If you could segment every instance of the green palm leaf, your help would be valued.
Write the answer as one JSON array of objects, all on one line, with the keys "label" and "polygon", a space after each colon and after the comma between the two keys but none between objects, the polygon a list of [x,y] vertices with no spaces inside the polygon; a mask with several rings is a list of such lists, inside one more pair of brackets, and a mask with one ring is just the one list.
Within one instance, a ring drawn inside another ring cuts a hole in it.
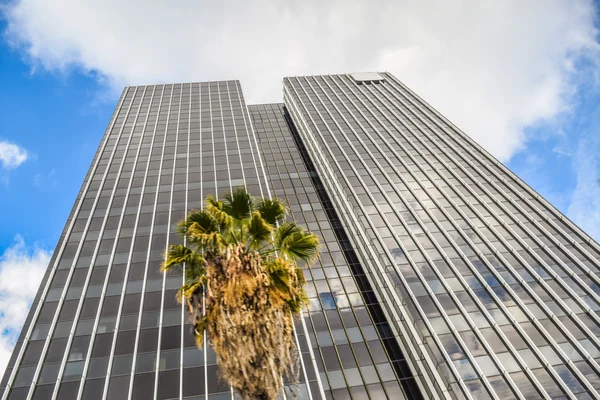
[{"label": "green palm leaf", "polygon": [[185,282],[188,283],[199,281],[203,281],[204,282],[206,273],[205,264],[203,261],[202,264],[194,265],[196,264],[186,264],[185,275]]},{"label": "green palm leaf", "polygon": [[236,220],[243,220],[251,217],[253,206],[253,196],[247,192],[245,188],[241,187],[234,190],[234,191],[223,196],[222,207],[222,211],[226,213]]},{"label": "green palm leaf", "polygon": [[302,232],[301,228],[293,222],[284,222],[279,226],[275,232],[274,239],[274,244],[276,248],[281,248],[283,242],[290,236],[298,232]]},{"label": "green palm leaf", "polygon": [[192,268],[201,268],[205,262],[204,258],[196,252],[183,245],[169,245],[165,259],[161,266],[161,271],[168,271],[175,267],[181,267],[184,263]]},{"label": "green palm leaf", "polygon": [[217,219],[212,215],[205,211],[194,211],[188,214],[187,218],[179,222],[178,225],[186,228],[185,234],[187,234],[189,229],[193,228],[196,232],[203,233],[210,233],[218,231],[219,228]]},{"label": "green palm leaf", "polygon": [[270,239],[271,232],[274,230],[273,226],[263,219],[258,211],[254,211],[250,220],[247,224],[247,232],[250,237],[249,238],[253,246],[257,246],[261,243],[265,241]]},{"label": "green palm leaf", "polygon": [[276,259],[275,261],[270,263],[266,265],[266,269],[270,280],[270,284],[272,285],[285,295],[286,298],[289,298],[291,290],[290,285],[290,278],[288,270],[286,266],[281,259]]},{"label": "green palm leaf", "polygon": [[179,303],[192,299],[192,297],[197,296],[201,296],[204,290],[204,285],[200,282],[197,281],[185,284],[179,289],[176,295],[177,299]]},{"label": "green palm leaf", "polygon": [[194,332],[196,340],[196,344],[198,348],[201,348],[203,344],[204,338],[204,332],[206,331],[208,324],[208,317],[205,315],[197,320],[197,321],[194,325]]},{"label": "green palm leaf", "polygon": [[277,199],[268,199],[264,198],[256,204],[255,208],[260,214],[269,224],[274,225],[282,221],[285,216],[286,212],[285,206],[281,200]]},{"label": "green palm leaf", "polygon": [[281,243],[279,249],[282,254],[294,259],[302,260],[310,264],[314,262],[318,256],[318,252],[320,248],[319,238],[311,232],[300,231],[289,234]]},{"label": "green palm leaf", "polygon": [[232,224],[233,220],[231,215],[224,211],[224,205],[223,201],[218,201],[214,196],[210,195],[206,199],[206,209],[208,213],[215,217],[219,224],[221,230],[227,229]]},{"label": "green palm leaf", "polygon": [[227,242],[223,236],[218,232],[206,233],[196,232],[190,229],[188,236],[193,243],[197,245],[199,249],[206,250],[217,250],[225,248],[227,246]]}]

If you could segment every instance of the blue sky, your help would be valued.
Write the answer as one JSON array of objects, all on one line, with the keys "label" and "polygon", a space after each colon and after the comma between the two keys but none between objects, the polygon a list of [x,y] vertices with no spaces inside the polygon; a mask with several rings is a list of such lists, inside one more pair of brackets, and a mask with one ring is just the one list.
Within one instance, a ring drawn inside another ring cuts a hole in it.
[{"label": "blue sky", "polygon": [[[17,167],[1,171],[0,206],[4,211],[0,217],[0,252],[12,243],[16,234],[21,235],[26,242],[35,243],[44,248],[52,248],[56,242],[105,128],[114,106],[114,99],[110,97],[99,101],[99,88],[93,77],[74,70],[68,73],[56,74],[41,71],[32,72],[31,67],[24,62],[22,55],[9,47],[5,40],[0,45],[0,105],[2,112],[0,119],[0,139],[17,145],[27,151],[28,159]],[[1,23],[0,31],[5,31],[6,25]]]},{"label": "blue sky", "polygon": [[593,236],[600,240],[600,49],[598,4],[591,1],[509,1],[498,3],[471,1],[433,6],[426,1],[407,4],[342,1],[310,3],[251,1],[232,5],[183,0],[176,3],[154,0],[138,1],[0,0],[0,210],[0,350],[0,372],[4,365],[37,286],[118,98],[123,85],[241,78],[248,103],[281,101],[281,78],[289,75],[350,72],[364,70],[389,70],[509,166],[517,174]]}]

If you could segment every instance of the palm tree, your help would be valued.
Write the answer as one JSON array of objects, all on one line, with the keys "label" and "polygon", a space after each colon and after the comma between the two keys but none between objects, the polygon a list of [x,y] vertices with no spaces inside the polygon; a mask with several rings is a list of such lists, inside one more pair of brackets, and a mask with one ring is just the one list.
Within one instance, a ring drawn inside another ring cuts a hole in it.
[{"label": "palm tree", "polygon": [[185,283],[178,293],[178,300],[187,305],[194,330],[197,346],[202,347],[205,331],[215,351],[222,375],[246,399],[275,399],[283,389],[282,376],[292,382],[298,382],[298,355],[293,336],[293,318],[307,302],[303,271],[298,265],[299,260],[309,265],[317,258],[320,245],[317,236],[292,222],[285,222],[286,208],[279,199],[256,199],[241,187],[220,199],[208,195],[204,210],[192,212],[177,224],[178,233],[186,239],[186,245],[170,245],[161,268],[164,272],[176,268],[185,268]]}]

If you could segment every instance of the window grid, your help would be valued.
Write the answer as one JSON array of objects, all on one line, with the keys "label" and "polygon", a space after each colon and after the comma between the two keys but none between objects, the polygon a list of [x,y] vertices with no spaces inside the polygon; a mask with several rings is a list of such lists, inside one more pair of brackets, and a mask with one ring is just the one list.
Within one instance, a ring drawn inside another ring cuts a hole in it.
[{"label": "window grid", "polygon": [[[550,206],[547,213],[538,212],[536,194],[479,147],[470,152],[473,142],[389,74],[384,73],[385,81],[379,84],[357,85],[345,75],[290,78],[284,79],[284,97],[304,140],[312,146],[311,153],[336,199],[348,197],[353,216],[344,220],[377,241],[371,244],[380,252],[389,252],[397,234],[401,238],[404,261],[400,264],[390,256],[392,278],[403,283],[397,289],[407,302],[397,302],[408,307],[421,331],[429,329],[440,312],[430,308],[422,309],[415,294],[427,294],[429,304],[437,298],[453,303],[448,316],[480,337],[476,358],[490,375],[486,390],[493,396],[521,396],[522,377],[529,376],[531,390],[546,396],[556,390],[574,395],[598,395],[599,370],[594,358],[598,351],[598,295],[591,285],[596,285],[598,262],[594,252],[598,245],[583,234],[583,240],[573,240],[566,231],[553,235],[549,229],[566,229],[559,212]],[[472,307],[484,316],[486,311],[482,294],[497,306],[484,326],[470,326]],[[481,390],[469,381],[468,391],[460,381],[449,386],[468,397]],[[544,376],[540,365],[527,367],[538,358],[551,374]],[[502,175],[507,175],[525,190],[514,189]],[[426,341],[440,347],[437,338],[425,337]],[[442,389],[448,385],[432,374],[433,378]],[[538,331],[546,345],[537,347]],[[523,353],[526,347],[531,347],[536,357]],[[445,355],[428,346],[434,357]],[[327,175],[344,183],[333,185]],[[526,374],[515,372],[514,361]],[[480,161],[480,152],[493,163]],[[504,383],[496,378],[499,371],[504,376]],[[336,201],[339,208],[345,207],[342,201]],[[447,340],[448,335],[440,332],[439,336]],[[500,371],[490,369],[495,363]]]}]

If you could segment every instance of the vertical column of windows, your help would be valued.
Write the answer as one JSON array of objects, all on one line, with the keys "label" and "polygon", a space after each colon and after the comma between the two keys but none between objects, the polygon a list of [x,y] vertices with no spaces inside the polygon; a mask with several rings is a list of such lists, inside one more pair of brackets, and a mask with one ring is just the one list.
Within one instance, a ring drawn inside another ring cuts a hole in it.
[{"label": "vertical column of windows", "polygon": [[[192,123],[193,119],[192,109],[194,90],[194,84],[190,83],[189,86],[188,113],[187,138],[188,136],[187,145],[185,180],[186,185],[185,192],[185,203],[184,207],[186,217],[188,213],[189,197],[191,192],[190,181],[190,170],[194,170],[192,159],[190,152],[192,142],[194,141],[192,133]],[[185,316],[186,311],[185,302],[181,302],[181,306],[180,310],[181,314],[181,321],[179,341],[179,358],[178,362],[179,370],[179,397],[183,399],[184,393],[183,381],[184,377],[184,344],[186,329],[188,327],[186,323]],[[184,263],[181,280],[181,285],[185,284],[186,267]],[[187,245],[185,237],[182,244]]]},{"label": "vertical column of windows", "polygon": [[[157,327],[162,296],[162,275],[157,271],[162,257],[165,236],[160,232],[168,227],[165,215],[168,210],[165,190],[165,179],[162,178],[170,134],[168,130],[173,100],[174,85],[164,85],[157,113],[157,117],[153,131],[154,143],[149,161],[149,175],[154,178],[146,182],[146,190],[142,200],[144,232],[148,233],[147,237],[141,236],[137,242],[144,257],[135,266],[135,275],[141,278],[141,289],[125,295],[123,306],[123,314],[130,314],[128,321],[135,324],[134,333],[124,334],[122,343],[133,341],[131,368],[129,375],[124,378],[114,378],[124,387],[129,398],[147,398],[154,393]],[[110,385],[105,397],[112,398]],[[162,108],[166,103],[166,111]]]},{"label": "vertical column of windows", "polygon": [[[231,181],[231,177],[228,148],[230,141],[227,134],[228,132],[225,125],[225,120],[224,120],[226,111],[223,104],[221,90],[222,85],[226,90],[226,82],[220,82],[216,84],[217,92],[217,97],[218,101],[220,118],[218,130],[222,132],[223,136],[222,140],[222,144],[219,148],[219,153],[223,151],[224,159],[224,165],[221,165],[218,171],[216,172],[220,179],[220,186],[229,188],[228,192],[233,192],[233,186]],[[218,159],[223,160],[220,153]]]},{"label": "vertical column of windows", "polygon": [[[183,99],[183,84],[175,84],[173,90],[170,107],[170,113],[167,127],[168,141],[174,145],[169,146],[168,158],[173,160],[170,170],[165,171],[165,188],[168,195],[168,204],[166,213],[166,227],[164,231],[163,254],[171,243],[177,243],[180,239],[172,235],[172,223],[184,217],[185,210],[181,206],[181,200],[185,200],[186,191],[175,191],[181,187],[185,188],[186,184],[185,176],[181,182],[176,176],[177,169],[180,164],[176,160],[186,158],[187,153],[181,154],[179,146],[179,137],[186,137],[186,133],[180,132],[181,114]],[[165,339],[163,344],[163,316],[166,309],[179,309],[175,299],[176,290],[179,286],[181,278],[177,278],[173,288],[167,288],[167,272],[162,273],[162,286],[160,294],[160,300],[158,324],[154,337],[156,349],[154,389],[153,399],[174,397],[179,394],[179,385],[174,385],[179,375],[176,370],[166,368],[178,366],[179,350],[170,350],[162,354],[162,346],[165,345],[170,348],[169,343],[173,339],[178,340],[177,327],[167,328],[171,330],[172,335],[165,334]],[[174,130],[168,128],[174,126]]]},{"label": "vertical column of windows", "polygon": [[[235,136],[236,148],[238,155],[239,164],[235,163],[232,164],[229,170],[231,187],[232,185],[234,187],[241,184],[245,187],[247,187],[246,176],[244,169],[244,163],[243,159],[248,152],[252,154],[252,150],[250,147],[249,139],[243,137],[240,139],[238,135],[238,118],[242,116],[243,114],[241,106],[238,102],[232,102],[232,89],[229,81],[226,81],[227,102],[231,111],[231,125]],[[235,87],[237,96],[237,84]]]},{"label": "vertical column of windows", "polygon": [[[198,207],[191,207],[201,209],[204,202],[202,172],[203,165],[202,150],[202,141],[203,135],[201,135],[202,124],[203,104],[211,104],[202,100],[202,84],[192,84],[190,96],[190,127],[191,127],[188,145],[188,151],[192,148],[192,144],[196,143],[200,145],[200,150],[196,157],[189,153],[188,160],[189,167],[187,180],[188,184],[188,193],[186,209],[186,215],[190,209],[190,205],[195,203]],[[185,318],[181,341],[182,345],[182,364],[181,379],[182,387],[181,396],[197,395],[204,394],[208,386],[207,363],[208,358],[207,353],[206,338],[201,352],[197,349],[195,343],[191,325],[187,317],[187,310],[182,306],[182,318]],[[198,121],[197,128],[194,122],[197,116]],[[192,100],[197,98],[198,101]]]},{"label": "vertical column of windows", "polygon": [[[247,178],[248,191],[255,196],[265,197],[263,190],[263,183],[260,179],[265,179],[264,184],[266,193],[266,197],[271,197],[270,189],[269,189],[266,175],[261,157],[261,153],[250,117],[250,113],[241,94],[241,89],[239,85],[239,81],[235,81],[237,98],[242,109],[242,113],[244,125],[247,134],[252,162],[256,176],[256,181],[251,178]],[[262,173],[259,173],[259,164]],[[258,191],[256,191],[256,185],[258,185]]]}]

